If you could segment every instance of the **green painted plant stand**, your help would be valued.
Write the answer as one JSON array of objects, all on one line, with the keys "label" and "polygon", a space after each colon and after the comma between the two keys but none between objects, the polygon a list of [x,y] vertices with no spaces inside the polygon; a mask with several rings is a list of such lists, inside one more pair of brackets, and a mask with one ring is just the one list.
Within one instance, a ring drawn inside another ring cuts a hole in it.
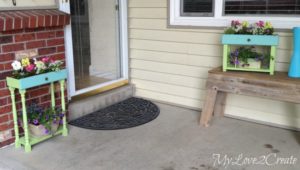
[{"label": "green painted plant stand", "polygon": [[[250,71],[259,72],[266,72],[270,74],[270,75],[274,75],[275,68],[276,52],[277,52],[276,47],[278,46],[279,42],[279,37],[276,35],[249,35],[229,34],[225,34],[222,36],[223,52],[223,71],[225,72],[228,70]],[[269,68],[263,68],[257,69],[253,68],[237,67],[233,65],[231,65],[228,59],[228,57],[230,54],[232,45],[245,46],[269,46],[271,47],[270,52],[270,59]]]},{"label": "green painted plant stand", "polygon": [[[66,108],[64,92],[64,88],[65,80],[67,77],[67,71],[68,70],[64,69],[59,71],[46,73],[21,79],[17,79],[10,77],[6,78],[7,82],[7,86],[8,86],[11,94],[12,106],[13,117],[15,134],[15,147],[18,148],[22,145],[24,146],[26,152],[31,152],[32,145],[36,144],[52,137],[56,135],[62,134],[64,136],[68,136],[68,131],[67,127],[66,116],[63,117],[63,125],[59,128],[55,134],[45,136],[41,137],[35,137],[29,134],[28,125],[26,103],[26,97],[25,99],[26,90],[30,88],[46,84],[50,84],[51,92],[51,106],[55,108],[55,95],[54,82],[60,81],[61,97],[61,103],[62,111],[66,114]],[[16,105],[15,96],[15,89],[18,89],[21,96],[23,119],[24,136],[22,137],[19,136],[18,121]]]}]

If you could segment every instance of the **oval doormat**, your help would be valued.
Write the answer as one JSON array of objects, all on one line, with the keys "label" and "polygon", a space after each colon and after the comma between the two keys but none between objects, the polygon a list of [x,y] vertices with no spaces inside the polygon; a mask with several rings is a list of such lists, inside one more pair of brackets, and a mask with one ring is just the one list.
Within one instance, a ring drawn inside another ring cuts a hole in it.
[{"label": "oval doormat", "polygon": [[128,128],[133,127],[144,124],[153,120],[158,116],[160,111],[158,107],[153,103],[147,100],[142,99],[133,97],[113,105],[100,110],[89,114],[71,121],[69,124],[79,127],[88,129],[99,130],[111,130]]}]

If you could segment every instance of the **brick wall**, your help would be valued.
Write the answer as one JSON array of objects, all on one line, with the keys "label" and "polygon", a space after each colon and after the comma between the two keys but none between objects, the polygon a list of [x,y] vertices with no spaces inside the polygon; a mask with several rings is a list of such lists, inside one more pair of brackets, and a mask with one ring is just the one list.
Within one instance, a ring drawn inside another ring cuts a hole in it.
[{"label": "brick wall", "polygon": [[[16,57],[16,53],[25,50],[29,50],[36,49],[38,57],[48,56],[54,59],[59,60],[65,60],[64,32],[63,26],[53,26],[55,27],[29,28],[19,30],[5,31],[0,32],[0,147],[7,145],[14,142],[13,117],[11,109],[11,103],[10,94],[5,81],[6,77],[11,75],[12,69],[11,64]],[[27,100],[27,104],[34,102],[40,104],[44,106],[50,106],[51,99],[50,98],[50,92],[49,85],[45,85],[39,87],[28,90],[26,94]],[[57,104],[60,104],[60,100],[59,87],[56,83],[56,99]],[[20,98],[18,91],[16,91],[17,107],[19,111],[21,107]]]}]

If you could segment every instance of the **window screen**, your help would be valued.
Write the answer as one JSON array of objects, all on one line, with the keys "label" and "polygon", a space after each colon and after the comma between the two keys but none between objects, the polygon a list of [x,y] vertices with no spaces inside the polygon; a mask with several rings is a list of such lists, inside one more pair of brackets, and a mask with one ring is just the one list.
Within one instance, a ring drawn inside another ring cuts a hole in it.
[{"label": "window screen", "polygon": [[213,16],[213,0],[181,0],[181,16]]},{"label": "window screen", "polygon": [[300,13],[300,0],[225,0],[225,9],[224,14],[226,15],[241,14],[245,14],[274,15],[299,15]]}]

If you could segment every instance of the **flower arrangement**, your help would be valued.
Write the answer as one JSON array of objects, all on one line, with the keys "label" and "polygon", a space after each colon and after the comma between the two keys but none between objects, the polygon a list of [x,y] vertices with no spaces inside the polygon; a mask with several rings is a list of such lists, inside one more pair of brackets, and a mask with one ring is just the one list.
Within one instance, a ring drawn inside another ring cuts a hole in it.
[{"label": "flower arrangement", "polygon": [[259,21],[253,24],[249,24],[249,22],[245,21],[241,22],[237,20],[233,20],[230,27],[225,29],[225,34],[242,34],[261,35],[273,35],[274,31],[274,29],[271,23],[269,22]]},{"label": "flower arrangement", "polygon": [[229,60],[230,64],[237,66],[237,65],[239,66],[246,67],[250,66],[248,62],[248,58],[253,59],[258,62],[261,62],[263,66],[267,66],[269,61],[270,57],[269,55],[264,55],[266,54],[259,53],[255,51],[255,47],[254,46],[246,47],[243,46],[238,48],[229,54]]},{"label": "flower arrangement", "polygon": [[[38,126],[42,126],[44,131],[44,135],[47,135],[55,132],[57,130],[52,128],[55,127],[52,125],[57,125],[56,127],[57,129],[58,125],[62,124],[62,120],[64,116],[64,113],[62,113],[62,110],[57,108],[43,108],[39,106],[36,104],[31,104],[27,109],[28,121],[29,125]],[[23,118],[22,117],[22,112],[20,112],[19,117]]]},{"label": "flower arrangement", "polygon": [[39,60],[35,58],[31,59],[27,58],[23,58],[21,61],[15,60],[11,65],[13,69],[13,77],[17,79],[23,78],[31,76],[45,73],[55,71],[60,71],[63,64],[63,62],[59,60],[53,60],[48,57],[43,57]]}]

